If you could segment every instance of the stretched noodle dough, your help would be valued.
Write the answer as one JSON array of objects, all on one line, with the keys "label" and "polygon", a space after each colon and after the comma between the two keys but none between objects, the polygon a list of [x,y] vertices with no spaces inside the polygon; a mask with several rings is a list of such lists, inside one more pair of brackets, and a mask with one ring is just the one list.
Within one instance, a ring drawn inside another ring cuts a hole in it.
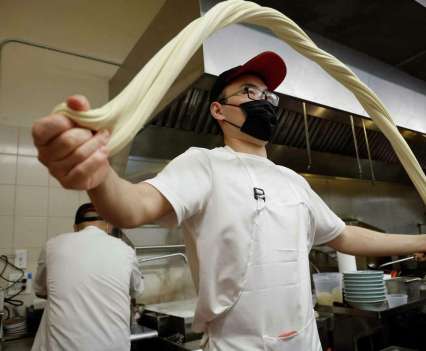
[{"label": "stretched noodle dough", "polygon": [[216,31],[231,24],[242,22],[249,23],[269,28],[280,38],[301,54],[318,64],[333,77],[353,93],[375,123],[388,139],[423,200],[426,204],[426,177],[410,148],[400,134],[388,111],[373,91],[360,81],[352,71],[336,58],[317,47],[298,25],[281,13],[273,9],[260,6],[252,2],[240,0],[229,0],[216,5],[203,16],[193,21],[151,59],[120,94],[102,107],[85,112],[77,112],[70,109],[63,103],[55,108],[54,112],[61,112],[82,126],[96,130],[107,128],[112,134],[108,147],[113,155],[126,146],[143,126],[148,123],[154,110],[189,60],[201,45],[203,41]]}]

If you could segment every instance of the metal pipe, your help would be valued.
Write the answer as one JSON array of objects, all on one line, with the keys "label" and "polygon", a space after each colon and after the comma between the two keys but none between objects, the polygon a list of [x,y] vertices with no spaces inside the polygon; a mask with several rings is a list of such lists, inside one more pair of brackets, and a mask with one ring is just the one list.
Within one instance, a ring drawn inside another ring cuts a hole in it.
[{"label": "metal pipe", "polygon": [[350,116],[351,127],[354,143],[355,150],[356,154],[357,165],[358,165],[359,178],[362,178],[362,168],[359,155],[358,146],[355,130],[354,122],[352,114],[348,115]]},{"label": "metal pipe", "polygon": [[6,39],[0,42],[0,63],[1,59],[2,51],[4,46],[10,43],[16,43],[47,50],[68,55],[82,58],[102,63],[116,66],[121,67],[122,64],[111,61],[87,55],[74,52],[53,47],[47,45],[34,42],[20,39],[9,38],[11,39]]},{"label": "metal pipe", "polygon": [[[419,59],[420,57],[425,55],[426,54],[426,50],[423,50],[415,54],[410,56],[410,57],[405,59],[399,63],[395,65],[396,68],[400,68],[415,60]],[[415,0],[418,1],[419,3],[419,0]]]},{"label": "metal pipe", "polygon": [[364,119],[361,119],[363,128],[364,135],[367,151],[369,162],[372,183],[374,184],[375,180],[376,180],[375,177],[374,171],[371,154],[370,149],[367,132],[366,129]]},{"label": "metal pipe", "polygon": [[183,258],[186,264],[187,262],[188,264],[188,260],[185,254],[181,253],[173,253],[175,254],[171,254],[154,257],[147,258],[143,259],[139,259],[138,261],[139,263],[143,263],[151,261],[163,259],[172,257],[177,256],[179,256]]},{"label": "metal pipe", "polygon": [[311,149],[310,146],[310,139],[309,132],[307,115],[306,108],[306,104],[303,100],[302,104],[303,108],[304,124],[305,134],[307,151],[308,159],[308,163],[307,170],[311,170],[310,169],[312,165]]},{"label": "metal pipe", "polygon": [[2,41],[0,41],[0,86],[1,88],[2,56],[3,52],[3,48],[8,44],[12,43],[16,43],[46,50],[63,54],[77,57],[97,62],[116,66],[121,68],[121,64],[112,61],[106,60],[91,56],[74,52],[53,47],[47,45],[29,41],[20,39],[9,38]]}]

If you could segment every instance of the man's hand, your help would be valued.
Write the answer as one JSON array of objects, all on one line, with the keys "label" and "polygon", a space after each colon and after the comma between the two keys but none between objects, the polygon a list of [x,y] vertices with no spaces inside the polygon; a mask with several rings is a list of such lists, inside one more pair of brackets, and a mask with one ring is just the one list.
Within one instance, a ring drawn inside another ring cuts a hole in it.
[{"label": "man's hand", "polygon": [[[63,115],[59,114],[53,114],[37,120],[32,127],[32,132],[34,143],[38,150],[38,160],[47,167],[50,173],[60,182],[63,187],[68,189],[85,190],[93,189],[104,181],[110,169],[108,158],[108,151],[106,145],[109,139],[109,132],[105,130],[95,133],[88,129],[80,127]],[[82,96],[72,96],[67,99],[68,107],[77,111],[85,111],[90,108],[88,100]]]},{"label": "man's hand", "polygon": [[426,254],[424,253],[415,253],[414,255],[417,262],[425,262],[426,260]]}]

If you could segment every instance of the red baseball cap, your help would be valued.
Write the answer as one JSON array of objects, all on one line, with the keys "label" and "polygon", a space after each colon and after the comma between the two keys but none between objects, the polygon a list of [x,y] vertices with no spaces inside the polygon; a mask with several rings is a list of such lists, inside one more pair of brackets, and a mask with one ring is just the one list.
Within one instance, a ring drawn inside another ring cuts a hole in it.
[{"label": "red baseball cap", "polygon": [[258,76],[267,86],[268,90],[273,91],[279,86],[286,76],[286,66],[284,60],[277,54],[271,51],[265,51],[254,57],[242,65],[230,69],[220,74],[213,86],[210,93],[210,102],[217,101],[217,99],[225,87],[231,82],[242,75],[251,74]]}]

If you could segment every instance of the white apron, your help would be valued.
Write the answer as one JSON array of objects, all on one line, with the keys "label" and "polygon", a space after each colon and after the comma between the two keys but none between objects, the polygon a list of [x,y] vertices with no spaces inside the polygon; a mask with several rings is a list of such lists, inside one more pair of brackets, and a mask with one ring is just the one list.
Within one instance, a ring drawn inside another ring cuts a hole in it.
[{"label": "white apron", "polygon": [[[258,188],[257,205],[252,233],[248,264],[244,282],[238,298],[232,307],[208,324],[203,347],[207,351],[321,351],[321,346],[316,325],[312,303],[309,266],[307,233],[312,230],[309,209],[299,196],[294,188],[292,190],[297,201],[289,202],[278,202],[269,198],[267,193],[263,199],[261,186],[257,181],[255,175],[241,158],[236,154],[246,169],[254,188]],[[247,235],[247,233],[240,233],[236,235]]]}]

